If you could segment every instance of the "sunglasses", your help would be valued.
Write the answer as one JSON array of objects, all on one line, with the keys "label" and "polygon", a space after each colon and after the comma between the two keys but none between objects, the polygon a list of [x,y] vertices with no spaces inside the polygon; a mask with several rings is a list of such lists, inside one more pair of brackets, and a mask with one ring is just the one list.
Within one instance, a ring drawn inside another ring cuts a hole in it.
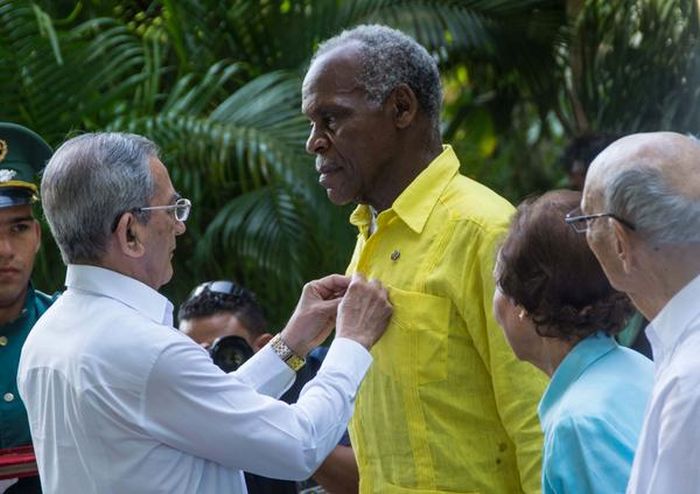
[{"label": "sunglasses", "polygon": [[234,282],[225,280],[220,280],[216,281],[210,281],[202,283],[193,289],[188,298],[191,299],[200,295],[206,291],[219,294],[237,296],[235,297],[240,297],[244,295],[244,290]]}]

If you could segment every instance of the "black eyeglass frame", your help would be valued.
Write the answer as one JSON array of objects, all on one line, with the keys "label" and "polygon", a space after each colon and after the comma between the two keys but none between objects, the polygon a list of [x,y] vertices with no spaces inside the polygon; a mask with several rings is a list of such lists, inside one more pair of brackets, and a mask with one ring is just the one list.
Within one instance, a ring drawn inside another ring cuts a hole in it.
[{"label": "black eyeglass frame", "polygon": [[[571,215],[580,210],[574,210],[565,216],[564,220],[576,233],[585,233],[589,228],[591,219],[592,220],[605,217],[611,217],[619,222],[626,227],[633,231],[636,230],[635,226],[630,222],[612,213],[598,213],[586,215]],[[586,226],[584,228],[578,227],[581,223]]]}]

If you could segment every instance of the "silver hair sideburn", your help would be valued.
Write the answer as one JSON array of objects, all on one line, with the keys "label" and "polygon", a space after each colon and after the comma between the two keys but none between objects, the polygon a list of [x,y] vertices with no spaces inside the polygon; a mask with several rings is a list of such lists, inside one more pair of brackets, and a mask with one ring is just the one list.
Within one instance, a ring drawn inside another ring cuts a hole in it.
[{"label": "silver hair sideburn", "polygon": [[435,59],[415,40],[402,32],[382,25],[359,25],[321,43],[313,57],[311,63],[324,54],[338,47],[355,41],[360,43],[362,70],[357,82],[367,91],[369,101],[380,104],[384,102],[394,88],[403,83],[409,86],[415,94],[421,108],[433,123],[435,129],[439,131],[440,112],[442,103],[442,91],[439,71]]},{"label": "silver hair sideburn", "polygon": [[605,211],[609,211],[631,222],[640,233],[646,236],[653,245],[680,245],[700,242],[700,202],[684,196],[670,186],[659,171],[648,167],[641,166],[622,171],[606,180],[604,200]]},{"label": "silver hair sideburn", "polygon": [[67,141],[55,152],[44,170],[41,185],[41,202],[52,233],[60,249],[64,263],[93,263],[99,261],[105,253],[114,221],[120,214],[133,208],[147,205],[154,194],[155,187],[149,164],[150,159],[158,156],[158,147],[148,139],[133,134],[119,133],[93,133],[78,136]]}]

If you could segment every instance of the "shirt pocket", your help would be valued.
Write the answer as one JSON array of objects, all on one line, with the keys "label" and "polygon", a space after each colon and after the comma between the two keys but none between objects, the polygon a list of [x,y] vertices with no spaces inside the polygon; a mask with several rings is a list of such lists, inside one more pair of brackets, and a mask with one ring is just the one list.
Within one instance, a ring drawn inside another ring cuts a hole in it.
[{"label": "shirt pocket", "polygon": [[380,372],[402,385],[409,386],[415,383],[420,384],[443,380],[447,377],[447,345],[448,327],[451,303],[448,299],[423,293],[406,291],[389,286],[389,296],[394,308],[393,316],[386,332],[373,349],[375,364]]}]

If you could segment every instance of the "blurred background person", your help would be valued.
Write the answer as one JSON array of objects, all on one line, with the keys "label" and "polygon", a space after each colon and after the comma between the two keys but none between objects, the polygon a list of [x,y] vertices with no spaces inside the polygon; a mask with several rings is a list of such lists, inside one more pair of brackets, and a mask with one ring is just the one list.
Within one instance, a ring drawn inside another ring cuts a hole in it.
[{"label": "blurred background person", "polygon": [[[202,346],[209,349],[214,361],[227,372],[232,371],[245,360],[264,347],[274,336],[268,332],[268,323],[263,309],[257,301],[255,294],[244,287],[230,280],[206,281],[197,286],[179,308],[178,317],[180,330]],[[310,479],[305,482],[295,482],[268,478],[245,472],[246,484],[250,494],[276,494],[312,492],[323,492],[319,484],[326,490],[335,494],[357,493],[360,478],[347,431],[337,446]],[[295,403],[303,386],[317,374],[328,348],[318,347],[307,356],[305,366],[300,369],[292,386],[279,398],[287,403]]]},{"label": "blurred background person", "polygon": [[[31,445],[31,437],[26,411],[17,389],[17,371],[21,349],[35,322],[53,302],[53,298],[35,289],[29,281],[41,240],[41,228],[33,213],[33,204],[37,199],[37,187],[35,178],[51,155],[51,149],[42,138],[29,129],[12,123],[0,122],[0,395],[0,449]],[[29,494],[41,492],[38,475],[18,479],[0,480],[0,492]]]},{"label": "blurred background person", "polygon": [[591,163],[599,153],[619,137],[612,134],[604,133],[587,133],[574,138],[565,147],[559,160],[566,173],[569,188],[580,191],[583,189],[586,174]]},{"label": "blurred background person", "polygon": [[244,287],[232,281],[221,280],[204,282],[192,290],[188,297],[181,305],[178,313],[179,329],[203,347],[209,348],[216,339],[227,336],[237,336],[243,338],[250,346],[253,351],[259,351],[273,336],[267,332],[268,323],[262,308],[258,303],[254,294]]},{"label": "blurred background person", "polygon": [[519,206],[498,256],[495,273],[494,313],[516,355],[522,360],[528,361],[551,377],[538,409],[545,436],[542,479],[542,493],[623,493],[626,487],[647,403],[653,383],[653,367],[651,361],[638,353],[618,345],[612,336],[624,326],[631,309],[628,297],[612,288],[583,236],[564,222],[565,215],[580,204],[581,192],[561,190],[550,192],[537,199],[526,200]]}]

